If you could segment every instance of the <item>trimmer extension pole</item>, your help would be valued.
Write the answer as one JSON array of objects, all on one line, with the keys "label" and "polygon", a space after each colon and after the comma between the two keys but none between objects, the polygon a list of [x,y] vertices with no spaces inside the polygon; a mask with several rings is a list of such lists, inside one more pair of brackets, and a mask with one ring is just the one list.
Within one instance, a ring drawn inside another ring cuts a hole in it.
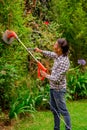
[{"label": "trimmer extension pole", "polygon": [[44,80],[45,77],[42,77],[40,72],[41,70],[45,72],[47,72],[47,69],[38,61],[28,49],[18,37],[15,38],[17,39],[20,44],[21,42],[21,44],[27,51],[34,59],[38,64],[38,76],[40,80]]},{"label": "trimmer extension pole", "polygon": [[28,49],[18,37],[16,37],[19,43],[23,44],[22,45],[27,51],[34,59],[37,63],[39,62]]}]

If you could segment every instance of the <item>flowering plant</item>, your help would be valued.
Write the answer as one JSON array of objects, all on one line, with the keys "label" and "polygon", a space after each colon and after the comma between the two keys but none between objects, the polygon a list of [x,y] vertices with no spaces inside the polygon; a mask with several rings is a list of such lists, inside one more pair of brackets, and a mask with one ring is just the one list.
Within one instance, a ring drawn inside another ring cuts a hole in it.
[{"label": "flowering plant", "polygon": [[44,23],[45,25],[49,25],[49,21],[45,21]]},{"label": "flowering plant", "polygon": [[78,62],[79,65],[86,65],[86,61],[83,59],[79,59]]},{"label": "flowering plant", "polygon": [[83,98],[86,98],[87,96],[87,71],[86,73],[87,70],[83,67],[86,65],[86,61],[83,59],[79,59],[78,62],[79,65],[74,68],[71,68],[67,74],[67,79],[68,83],[67,81],[68,91],[69,91],[68,94],[68,98],[71,98],[75,100]]}]

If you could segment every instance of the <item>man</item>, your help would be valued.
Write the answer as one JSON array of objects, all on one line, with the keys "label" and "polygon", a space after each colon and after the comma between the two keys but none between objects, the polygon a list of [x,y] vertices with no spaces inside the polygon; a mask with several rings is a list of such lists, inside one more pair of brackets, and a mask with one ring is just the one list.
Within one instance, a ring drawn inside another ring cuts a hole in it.
[{"label": "man", "polygon": [[39,52],[46,56],[47,56],[54,59],[54,63],[52,69],[51,75],[48,74],[42,71],[41,70],[41,75],[47,78],[48,80],[49,78],[50,86],[50,101],[51,109],[53,113],[54,117],[54,130],[60,130],[60,114],[64,117],[65,125],[65,129],[67,130],[71,130],[70,117],[70,116],[66,107],[66,102],[65,104],[64,96],[66,92],[66,72],[69,68],[70,64],[69,62],[68,55],[69,47],[67,41],[63,38],[59,38],[55,44],[54,45],[54,51],[56,52],[45,51],[41,50],[38,48],[36,48],[36,52]]}]

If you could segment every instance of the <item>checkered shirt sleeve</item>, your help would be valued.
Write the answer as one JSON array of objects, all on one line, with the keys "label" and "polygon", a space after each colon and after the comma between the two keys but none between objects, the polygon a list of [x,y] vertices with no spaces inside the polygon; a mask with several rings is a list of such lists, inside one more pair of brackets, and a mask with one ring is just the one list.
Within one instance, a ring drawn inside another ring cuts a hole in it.
[{"label": "checkered shirt sleeve", "polygon": [[46,57],[53,58],[54,59],[58,57],[56,53],[54,52],[46,51],[42,51],[43,55],[48,56]]}]

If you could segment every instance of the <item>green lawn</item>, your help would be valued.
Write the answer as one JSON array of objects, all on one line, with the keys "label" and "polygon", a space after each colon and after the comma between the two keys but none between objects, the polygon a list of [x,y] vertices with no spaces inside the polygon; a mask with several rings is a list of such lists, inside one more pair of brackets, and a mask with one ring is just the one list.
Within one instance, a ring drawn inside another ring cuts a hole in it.
[{"label": "green lawn", "polygon": [[[41,111],[36,113],[35,113],[33,118],[28,118],[28,117],[24,119],[23,119],[19,122],[15,124],[14,129],[15,130],[53,130],[53,116],[51,112],[49,111]],[[87,130],[87,100],[80,100],[82,101],[68,102],[67,101],[67,106],[71,116],[72,128],[72,130]],[[61,121],[61,130],[65,130],[64,127],[64,125]]]}]

